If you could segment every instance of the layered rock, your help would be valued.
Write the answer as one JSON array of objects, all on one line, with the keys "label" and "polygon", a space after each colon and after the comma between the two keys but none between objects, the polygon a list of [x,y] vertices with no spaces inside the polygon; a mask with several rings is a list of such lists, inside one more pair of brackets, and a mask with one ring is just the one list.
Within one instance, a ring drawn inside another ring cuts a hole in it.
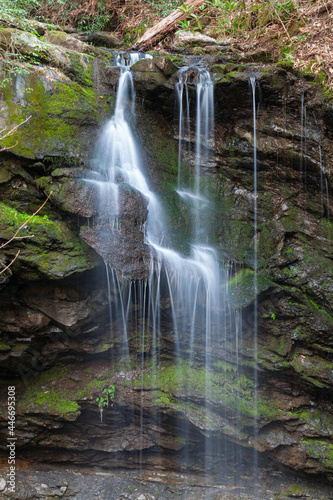
[{"label": "layered rock", "polygon": [[[0,189],[3,201],[0,207],[0,238],[7,241],[52,190],[50,202],[20,233],[21,238],[3,250],[3,266],[20,249],[20,255],[2,280],[0,356],[7,377],[18,386],[17,452],[29,459],[90,465],[135,467],[140,463],[171,469],[189,467],[187,452],[199,458],[205,439],[222,443],[231,451],[235,444],[242,447],[244,460],[252,461],[245,450],[254,448],[292,469],[332,477],[332,324],[332,284],[331,169],[332,104],[325,102],[316,86],[276,66],[226,64],[222,59],[208,60],[215,83],[216,121],[214,164],[204,168],[203,181],[205,195],[212,201],[206,212],[211,241],[218,249],[220,261],[229,266],[228,302],[232,314],[223,331],[214,332],[210,372],[204,370],[205,340],[196,345],[193,365],[175,359],[175,341],[170,323],[161,324],[160,337],[161,358],[158,371],[152,362],[153,341],[147,338],[143,348],[138,325],[129,324],[127,337],[130,365],[122,356],[125,341],[121,331],[110,333],[117,318],[109,319],[109,299],[114,303],[118,298],[109,294],[103,260],[131,280],[147,278],[150,259],[149,248],[145,245],[143,227],[147,217],[147,199],[124,184],[120,188],[120,214],[117,228],[111,228],[100,205],[97,185],[86,181],[103,177],[92,170],[89,161],[100,125],[112,112],[116,67],[109,71],[110,55],[91,56],[87,47],[62,36],[51,40],[67,48],[42,47],[46,65],[35,66],[9,83],[2,95],[6,125],[31,117],[4,145],[13,148],[3,153],[0,169]],[[177,64],[184,64],[176,57],[159,56],[150,61],[139,61],[133,68],[138,97],[137,130],[147,175],[166,208],[172,245],[186,253],[189,249],[188,207],[173,191],[177,183],[177,125],[173,126],[174,86],[178,79]],[[248,81],[255,74],[259,107],[257,124],[258,166],[258,231],[254,236],[253,145],[252,98]],[[115,387],[114,399],[103,411],[102,421],[97,400],[109,388]],[[194,155],[189,153],[181,168],[190,185],[193,174]],[[257,299],[254,293],[254,237],[258,244]],[[258,299],[258,339],[254,344],[254,301]],[[258,361],[258,393],[254,391],[254,359]],[[179,352],[184,354],[190,342],[184,331]],[[172,306],[164,296],[161,304],[166,318]],[[26,34],[24,53],[37,41]],[[218,452],[212,445],[211,471]],[[6,407],[2,406],[3,432],[6,424]],[[199,459],[193,470],[206,467]],[[207,398],[207,376],[210,381],[210,393]],[[258,425],[258,434],[253,431],[254,420]]]}]

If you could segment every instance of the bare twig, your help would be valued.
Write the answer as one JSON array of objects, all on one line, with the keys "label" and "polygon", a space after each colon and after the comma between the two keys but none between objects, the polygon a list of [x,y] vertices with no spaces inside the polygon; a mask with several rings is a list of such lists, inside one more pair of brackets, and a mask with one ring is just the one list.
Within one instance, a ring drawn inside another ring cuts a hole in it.
[{"label": "bare twig", "polygon": [[1,147],[0,145],[0,152],[6,151],[12,149],[17,146],[18,142],[17,141],[14,145],[6,147]]},{"label": "bare twig", "polygon": [[42,205],[25,221],[17,230],[11,239],[1,245],[0,248],[1,249],[3,248],[13,241],[13,240],[18,239],[17,235],[26,224],[43,208],[49,199],[53,192],[54,191],[51,191]]},{"label": "bare twig", "polygon": [[[30,119],[32,115],[31,115],[22,122],[17,125],[11,129],[6,133],[0,137],[0,139],[1,141],[10,135],[12,135],[15,131],[16,130]],[[4,134],[2,133],[6,132],[6,128],[2,130],[1,129],[0,134]],[[2,148],[5,149],[10,149],[8,148]]]},{"label": "bare twig", "polygon": [[4,273],[8,268],[10,268],[17,258],[20,252],[20,250],[18,250],[15,256],[12,260],[5,268],[0,271],[0,275]]},{"label": "bare twig", "polygon": [[270,2],[271,6],[278,18],[289,40],[291,41],[291,38],[286,27],[281,18],[279,13],[274,4],[272,0],[270,0]]}]

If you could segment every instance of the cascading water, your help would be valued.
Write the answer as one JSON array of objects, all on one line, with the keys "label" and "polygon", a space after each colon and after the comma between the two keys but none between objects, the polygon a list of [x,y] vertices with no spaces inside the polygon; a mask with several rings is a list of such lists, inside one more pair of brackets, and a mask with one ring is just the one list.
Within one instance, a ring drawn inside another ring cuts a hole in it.
[{"label": "cascading water", "polygon": [[257,232],[258,228],[257,215],[257,201],[258,197],[257,188],[257,138],[256,115],[256,81],[255,77],[251,77],[250,80],[252,92],[253,116],[253,139],[254,161],[254,228],[253,232],[254,250],[254,299],[254,389],[254,405],[255,409],[254,426],[254,482],[256,486],[258,476],[258,453],[257,455],[258,435],[257,415],[258,403],[257,391],[258,383],[258,372],[257,368],[258,348],[257,349],[258,341],[258,288],[258,236]]},{"label": "cascading water", "polygon": [[[148,222],[149,229],[146,233],[149,243],[159,243],[163,232],[163,216],[157,198],[149,188],[142,171],[138,149],[130,127],[130,120],[135,118],[134,100],[135,96],[132,74],[129,68],[145,55],[133,53],[127,60],[118,56],[117,64],[120,68],[120,76],[118,86],[116,103],[114,115],[106,126],[100,141],[98,160],[101,169],[105,172],[108,179],[106,192],[113,197],[114,216],[119,216],[118,189],[120,184],[125,183],[140,191],[149,201],[149,214],[154,216],[149,217]],[[107,204],[111,202],[103,197],[103,203]]]},{"label": "cascading water", "polygon": [[[192,290],[184,302],[189,310],[187,316],[191,318],[190,327],[190,350],[189,363],[193,363],[195,336],[196,331],[205,332],[205,360],[206,378],[205,387],[206,403],[205,420],[208,420],[209,408],[208,402],[211,398],[211,383],[210,379],[211,367],[212,331],[220,331],[221,283],[220,285],[221,271],[218,267],[216,255],[213,249],[204,245],[208,240],[207,226],[201,222],[201,214],[207,206],[207,201],[201,191],[201,178],[202,166],[208,167],[211,153],[214,148],[214,107],[213,84],[209,72],[203,68],[194,66],[181,68],[176,90],[179,112],[178,188],[177,192],[182,199],[189,204],[193,214],[193,236],[192,257],[189,272],[190,277],[193,272],[193,266],[199,265],[202,273],[202,278],[196,280],[191,286]],[[188,186],[184,187],[184,183],[181,177],[181,162],[186,153],[187,159],[194,158],[194,185],[192,189]],[[195,87],[196,97],[195,119],[191,119],[189,86]],[[200,317],[198,309],[199,304],[200,290],[204,285],[204,308],[205,314]],[[211,451],[208,439],[205,445],[205,457],[209,457]],[[195,129],[191,134],[191,122],[195,122]],[[187,327],[184,323],[178,331],[182,331]],[[192,137],[195,141],[192,147]],[[185,435],[189,429],[184,429]],[[198,330],[200,319],[201,323]]]},{"label": "cascading water", "polygon": [[[207,201],[202,194],[201,189],[201,174],[202,166],[208,167],[211,160],[211,153],[214,149],[214,106],[213,83],[207,69],[195,66],[181,68],[179,80],[176,86],[176,92],[178,101],[179,113],[179,141],[178,164],[178,193],[185,201],[189,201],[192,205],[194,212],[194,217],[193,238],[195,242],[205,242],[207,239],[207,227],[201,222],[201,214],[205,207]],[[188,158],[194,157],[194,190],[184,188],[181,176],[181,164],[186,152]],[[196,88],[196,113],[195,120],[191,119],[190,107],[189,88],[190,84]],[[191,135],[191,121],[195,121],[195,130]],[[194,142],[194,147],[192,147],[192,139]],[[184,95],[185,97],[185,107],[184,104]]]},{"label": "cascading water", "polygon": [[[202,389],[202,424],[205,431],[203,460],[206,472],[212,467],[227,468],[226,458],[215,463],[216,455],[226,457],[234,449],[224,440],[216,444],[210,435],[214,428],[211,412],[214,406],[213,367],[215,346],[223,345],[227,358],[227,331],[233,331],[233,372],[236,379],[239,375],[238,354],[241,337],[241,316],[226,301],[226,284],[230,276],[228,268],[219,264],[216,252],[209,244],[209,226],[203,222],[203,215],[209,203],[202,192],[202,171],[210,165],[214,143],[213,83],[207,70],[196,67],[181,68],[177,88],[179,108],[179,146],[178,193],[184,202],[188,204],[192,214],[193,228],[189,256],[181,255],[173,249],[162,245],[169,241],[162,206],[156,195],[151,191],[140,164],[140,154],[131,130],[130,121],[135,120],[134,99],[134,86],[130,67],[139,57],[132,54],[128,60],[118,59],[120,74],[114,117],[106,124],[98,148],[97,161],[106,181],[101,182],[101,192],[114,199],[102,199],[103,208],[111,212],[104,218],[114,220],[109,230],[114,233],[119,232],[121,215],[120,193],[128,186],[148,202],[148,218],[143,231],[150,250],[149,275],[144,279],[132,280],[122,276],[121,272],[106,264],[107,271],[111,338],[116,353],[112,360],[121,359],[122,375],[125,379],[130,376],[131,358],[129,343],[134,343],[136,353],[140,355],[141,389],[148,377],[152,387],[158,387],[163,353],[162,337],[167,337],[173,346],[173,356],[180,375],[185,407],[191,383],[186,377],[186,371],[198,365],[204,369],[204,381]],[[144,408],[145,393],[142,388],[139,400],[132,401],[133,413],[125,418],[135,427],[142,464],[144,449],[151,447],[146,435],[147,420],[155,428],[161,428],[161,414],[155,411],[150,414]],[[181,163],[184,155],[194,168],[193,180],[186,185],[181,175]],[[178,425],[180,435],[190,442],[191,426],[188,420],[180,417]],[[235,407],[235,425],[225,424],[230,431],[236,435],[239,418],[236,402]],[[230,383],[230,375],[224,365],[218,384]],[[191,460],[190,447],[187,443],[183,454],[184,462],[188,464]],[[204,346],[205,358],[198,358],[198,345]],[[156,401],[161,402],[164,396],[162,392]],[[239,463],[239,447],[235,453]],[[190,103],[195,109],[194,119]],[[225,422],[229,422],[226,409]],[[158,453],[158,445],[153,449]]]}]

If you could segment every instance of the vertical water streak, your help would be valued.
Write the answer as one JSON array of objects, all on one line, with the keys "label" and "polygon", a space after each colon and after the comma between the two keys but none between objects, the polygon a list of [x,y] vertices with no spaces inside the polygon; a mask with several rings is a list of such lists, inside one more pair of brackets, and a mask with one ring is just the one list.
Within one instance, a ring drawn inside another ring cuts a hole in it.
[{"label": "vertical water streak", "polygon": [[139,427],[140,427],[139,432],[140,449],[139,452],[139,462],[140,468],[142,468],[143,460],[143,442],[144,420],[143,409],[144,385],[144,381],[145,353],[146,343],[146,326],[145,322],[146,314],[147,288],[147,281],[146,280],[139,282],[139,316],[141,320],[141,326],[139,338],[141,341],[141,358],[140,362],[141,376],[140,406]]},{"label": "vertical water streak", "polygon": [[[237,372],[236,374],[237,382],[239,381],[241,376],[240,369],[239,353],[242,351],[242,315],[240,310],[234,311],[235,316],[235,320],[236,344],[235,349],[236,347],[236,366]],[[237,452],[237,468],[236,472],[237,482],[240,475],[240,465],[242,457],[241,452],[241,448],[237,446],[236,454]],[[237,434],[240,434],[241,419],[242,413],[238,403],[237,408]],[[238,481],[236,485],[239,485]]]},{"label": "vertical water streak", "polygon": [[256,81],[255,77],[251,77],[250,79],[252,91],[253,117],[253,138],[254,160],[254,238],[254,317],[254,477],[254,485],[256,491],[256,487],[258,478],[258,462],[257,443],[258,439],[257,418],[258,402],[257,398],[258,376],[257,362],[258,354],[257,348],[258,340],[258,246],[257,223],[257,149],[256,114]]},{"label": "vertical water streak", "polygon": [[329,223],[330,219],[330,211],[329,200],[329,196],[328,181],[326,176],[325,175],[325,180],[326,194],[327,212],[327,220]]},{"label": "vertical water streak", "polygon": [[113,326],[112,305],[112,299],[110,281],[109,268],[109,264],[105,262],[104,262],[106,270],[107,285],[108,293],[108,306],[109,318],[110,332],[110,336],[111,352],[112,362],[114,359],[114,335]]},{"label": "vertical water streak", "polygon": [[201,175],[201,165],[207,166],[209,159],[209,150],[214,128],[213,95],[213,84],[208,70],[199,70],[199,80],[196,89],[197,97],[196,120],[195,145],[195,192],[196,196],[195,201],[195,242],[202,241],[203,237],[200,225],[200,213]]},{"label": "vertical water streak", "polygon": [[[198,243],[207,239],[207,227],[202,227],[199,214],[203,204],[203,198],[201,192],[201,166],[207,166],[209,159],[209,151],[213,143],[214,122],[213,85],[208,70],[195,67],[193,68],[182,68],[176,90],[178,101],[179,117],[178,188],[182,185],[181,174],[181,163],[183,156],[183,145],[187,139],[187,153],[191,148],[190,112],[189,83],[195,87],[196,95],[195,144],[194,154],[195,176],[194,194],[190,191],[177,192],[190,201],[194,218],[194,229],[193,234],[195,245],[192,245],[190,258],[184,258],[172,250],[153,245],[159,260],[164,263],[164,273],[168,292],[175,344],[175,356],[181,373],[182,361],[184,357],[184,341],[189,336],[189,354],[185,358],[191,368],[194,361],[195,343],[201,341],[200,337],[204,334],[205,344],[205,422],[209,428],[209,399],[211,399],[211,367],[212,327],[219,331],[217,316],[220,292],[219,285],[219,270],[216,256],[212,249]],[[206,470],[208,470],[208,458],[210,451],[210,441],[206,438],[205,453]],[[182,430],[186,437],[189,431],[188,424],[185,423]],[[183,380],[184,388],[189,391],[189,380]],[[191,458],[186,453],[185,460]],[[190,79],[194,73],[194,80]]]},{"label": "vertical water streak", "polygon": [[185,85],[186,106],[186,132],[187,148],[187,152],[190,153],[191,145],[191,128],[190,130],[191,125],[190,120],[190,105],[189,90],[187,85]]},{"label": "vertical water streak", "polygon": [[324,208],[323,189],[323,174],[322,155],[322,151],[320,143],[319,145],[319,152],[320,170],[320,189],[321,193],[320,202],[320,214],[321,218],[324,212]]},{"label": "vertical water streak", "polygon": [[306,188],[307,168],[307,161],[306,157],[307,153],[307,114],[306,105],[304,102],[303,104],[304,121],[303,128],[303,133],[304,141],[303,139],[304,144],[303,155],[303,159],[304,179],[304,190],[306,193]]},{"label": "vertical water streak", "polygon": [[300,142],[300,177],[299,181],[300,185],[299,188],[301,192],[302,181],[303,179],[303,140],[304,134],[303,136],[304,118],[304,92],[303,90],[301,97],[301,120],[300,135],[301,133]]},{"label": "vertical water streak", "polygon": [[179,110],[178,115],[179,113],[178,126],[178,177],[177,184],[179,190],[181,186],[181,173],[182,151],[183,131],[184,123],[183,100],[183,95],[184,85],[181,79],[175,86],[176,90],[177,100]]},{"label": "vertical water streak", "polygon": [[[190,199],[194,207],[194,222],[193,233],[195,242],[207,242],[207,232],[205,227],[201,223],[200,216],[202,209],[203,199],[201,191],[201,166],[207,167],[210,160],[210,150],[212,150],[214,145],[214,92],[213,83],[207,69],[197,67],[197,65],[192,67],[185,67],[180,70],[179,80],[176,85],[176,91],[179,111],[178,120],[179,132],[178,155],[178,193],[182,196],[186,196],[188,201]],[[187,152],[189,156],[194,155],[194,188],[193,192],[187,191],[179,191],[182,184],[181,179],[181,162],[184,155],[184,146],[185,138],[187,143]],[[189,89],[189,85],[195,86],[196,95],[195,128],[194,134],[195,140],[194,151],[191,151],[190,106]],[[186,113],[184,110],[184,105],[186,108]]]}]

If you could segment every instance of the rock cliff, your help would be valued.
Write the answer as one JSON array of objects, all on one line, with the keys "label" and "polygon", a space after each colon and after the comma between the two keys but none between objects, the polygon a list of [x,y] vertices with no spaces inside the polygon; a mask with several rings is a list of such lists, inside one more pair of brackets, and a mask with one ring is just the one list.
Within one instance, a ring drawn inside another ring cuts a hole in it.
[{"label": "rock cliff", "polygon": [[[6,437],[6,392],[8,384],[17,386],[17,453],[24,460],[105,467],[150,468],[204,470],[202,449],[205,438],[212,441],[210,468],[215,472],[214,457],[221,453],[216,443],[226,443],[229,455],[236,456],[238,447],[249,464],[252,448],[284,466],[333,481],[332,335],[333,327],[332,163],[333,101],[315,83],[277,65],[233,61],[228,53],[205,57],[199,63],[209,68],[215,83],[215,138],[214,159],[204,171],[204,190],[212,202],[207,211],[212,243],[217,247],[220,261],[229,268],[228,298],[230,323],[212,339],[211,401],[205,402],[204,342],[196,347],[196,365],[176,362],[171,326],[163,323],[160,333],[161,362],[158,377],[152,377],[153,367],[148,365],[153,346],[147,344],[142,354],[140,332],[131,324],[128,332],[129,366],[124,365],[121,355],[123,339],[120,331],[110,335],[108,286],[103,258],[128,279],[141,280],[147,276],[149,253],[142,229],[147,217],[147,200],[124,184],[121,190],[122,221],[110,237],[110,225],[99,199],[98,181],[104,177],[94,162],[94,147],[103,124],[112,115],[118,74],[112,51],[88,45],[62,32],[47,32],[42,40],[33,33],[12,28],[0,28],[0,40],[14,39],[17,50],[28,57],[30,62],[8,78],[0,92],[2,114],[0,128],[13,126],[29,118],[14,134],[3,140],[0,162],[0,241],[7,241],[53,191],[48,204],[20,231],[20,237],[1,250],[1,264],[4,268],[20,249],[19,257],[1,277],[0,331],[1,387],[1,433]],[[165,206],[173,246],[186,253],[190,249],[187,207],[173,191],[177,183],[177,124],[174,118],[174,91],[179,66],[197,61],[194,56],[157,55],[151,60],[140,61],[132,68],[137,94],[137,120],[135,128],[149,181]],[[253,130],[252,97],[248,81],[252,75],[257,81],[258,231],[253,235]],[[104,408],[102,423],[97,399],[110,387],[116,388],[112,404]],[[254,237],[258,245],[258,296],[254,297]],[[181,168],[190,181],[193,174],[193,157],[189,154]],[[257,302],[258,338],[254,349],[254,306]],[[254,362],[257,357],[257,404],[254,405]],[[239,324],[239,343],[236,351],[235,332],[230,326]],[[189,340],[184,335],[181,348],[185,353]],[[253,432],[254,418],[258,421],[258,435]],[[236,357],[243,375],[236,374]],[[208,403],[209,419],[202,416]],[[142,371],[142,355],[148,360]],[[161,302],[166,311],[171,305]],[[194,461],[189,462],[187,449]]]}]

